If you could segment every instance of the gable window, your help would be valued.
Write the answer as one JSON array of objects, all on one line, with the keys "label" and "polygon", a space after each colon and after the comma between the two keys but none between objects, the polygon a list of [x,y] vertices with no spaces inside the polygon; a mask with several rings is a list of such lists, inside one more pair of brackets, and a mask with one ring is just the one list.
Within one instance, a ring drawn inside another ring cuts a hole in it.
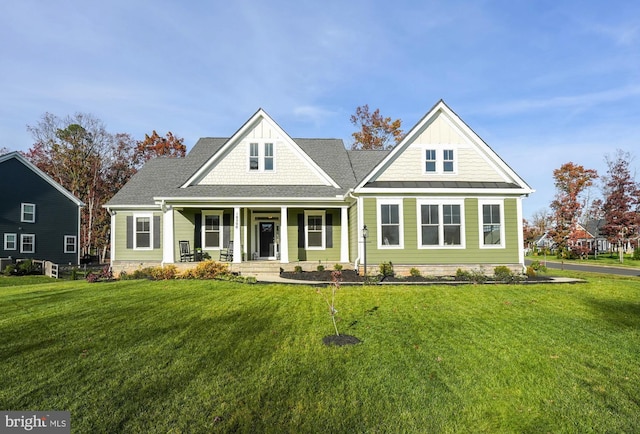
[{"label": "gable window", "polygon": [[22,203],[21,206],[21,222],[34,223],[35,223],[35,218],[36,206],[35,204],[27,203]]},{"label": "gable window", "polygon": [[4,250],[17,250],[17,234],[13,233],[5,233],[4,236]]},{"label": "gable window", "polygon": [[436,171],[436,150],[434,149],[428,149],[426,150],[426,154],[425,171],[428,173],[435,173]]},{"label": "gable window", "polygon": [[76,236],[69,235],[65,235],[64,238],[64,253],[76,253]]},{"label": "gable window", "polygon": [[133,217],[135,221],[134,248],[137,249],[150,249],[152,245],[152,230],[151,225],[152,219],[151,215],[138,215]]},{"label": "gable window", "polygon": [[249,143],[249,170],[261,172],[266,171],[273,171],[275,166],[274,153],[274,143]]},{"label": "gable window", "polygon": [[446,149],[448,150],[443,150],[443,172],[447,173],[451,173],[454,172],[454,151],[451,149]]},{"label": "gable window", "polygon": [[23,253],[35,253],[35,235],[33,234],[21,234],[20,237],[20,252]]},{"label": "gable window", "polygon": [[464,234],[463,219],[463,206],[462,201],[450,200],[439,203],[435,201],[423,201],[418,201],[418,220],[420,223],[418,230],[418,245],[423,248],[438,247],[463,247]]},{"label": "gable window", "polygon": [[325,249],[325,211],[305,211],[305,215],[306,249]]},{"label": "gable window", "polygon": [[202,244],[204,249],[218,249],[222,248],[222,211],[204,211],[202,218]]},{"label": "gable window", "polygon": [[383,248],[403,248],[403,242],[402,209],[402,200],[380,200],[377,208],[378,216],[378,247]]},{"label": "gable window", "polygon": [[481,247],[504,247],[504,241],[503,209],[502,204],[498,202],[479,201],[479,210],[480,214],[479,218],[481,223]]}]

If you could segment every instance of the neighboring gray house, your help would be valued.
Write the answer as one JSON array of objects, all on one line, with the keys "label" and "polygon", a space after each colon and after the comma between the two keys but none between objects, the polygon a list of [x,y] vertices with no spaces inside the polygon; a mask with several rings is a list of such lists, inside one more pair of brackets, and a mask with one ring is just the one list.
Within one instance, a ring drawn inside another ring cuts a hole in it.
[{"label": "neighboring gray house", "polygon": [[0,204],[0,257],[19,259],[27,258],[51,261],[60,264],[79,264],[80,209],[84,204],[16,151],[0,156],[0,188],[2,192],[2,200]]}]

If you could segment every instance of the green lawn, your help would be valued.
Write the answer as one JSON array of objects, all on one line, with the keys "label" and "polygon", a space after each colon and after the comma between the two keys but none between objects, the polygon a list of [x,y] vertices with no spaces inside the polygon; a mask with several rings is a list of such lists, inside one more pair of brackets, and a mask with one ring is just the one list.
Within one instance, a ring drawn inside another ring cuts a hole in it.
[{"label": "green lawn", "polygon": [[640,432],[640,280],[593,275],[587,283],[543,285],[391,286],[344,287],[338,292],[339,329],[364,341],[351,347],[325,347],[321,339],[334,330],[324,301],[308,286],[256,285],[203,281],[85,283],[81,281],[56,282],[40,278],[15,287],[16,278],[0,278],[0,410],[71,410],[73,432],[347,432]]}]

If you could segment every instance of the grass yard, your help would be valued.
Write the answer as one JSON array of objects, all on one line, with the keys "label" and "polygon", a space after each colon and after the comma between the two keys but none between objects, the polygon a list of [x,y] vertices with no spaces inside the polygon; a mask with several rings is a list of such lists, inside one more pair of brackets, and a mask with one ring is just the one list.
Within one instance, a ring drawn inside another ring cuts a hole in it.
[{"label": "grass yard", "polygon": [[321,339],[334,330],[325,303],[311,286],[247,285],[225,282],[195,281],[148,282],[132,281],[90,284],[80,281],[57,282],[37,278],[17,286],[15,278],[0,278],[0,410],[71,410],[72,432],[182,432],[187,433],[232,432],[640,432],[640,278],[613,278],[594,275],[587,283],[546,285],[390,286],[342,287],[337,299],[340,332],[357,336],[364,343],[347,347],[325,347]]}]

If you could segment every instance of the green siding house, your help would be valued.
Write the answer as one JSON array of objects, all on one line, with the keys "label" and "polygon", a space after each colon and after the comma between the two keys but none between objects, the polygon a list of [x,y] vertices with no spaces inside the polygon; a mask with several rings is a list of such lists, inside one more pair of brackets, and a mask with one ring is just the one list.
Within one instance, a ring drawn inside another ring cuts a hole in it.
[{"label": "green siding house", "polygon": [[0,156],[0,187],[2,191],[2,200],[0,206],[0,258],[47,260],[59,264],[78,264],[80,252],[79,248],[80,234],[80,209],[84,204],[16,151]]},{"label": "green siding house", "polygon": [[261,108],[229,138],[201,138],[184,159],[152,159],[105,205],[112,217],[112,265],[116,271],[147,265],[177,263],[183,260],[181,247],[218,259],[221,252],[231,248],[231,262],[249,267],[258,261],[282,264],[312,264],[337,262],[360,269],[366,257],[369,264],[392,262],[397,270],[416,267],[427,273],[446,273],[459,268],[469,269],[505,265],[520,270],[524,267],[521,200],[534,191],[443,102],[439,101],[408,133],[392,151],[348,151],[340,139],[293,139]]}]

